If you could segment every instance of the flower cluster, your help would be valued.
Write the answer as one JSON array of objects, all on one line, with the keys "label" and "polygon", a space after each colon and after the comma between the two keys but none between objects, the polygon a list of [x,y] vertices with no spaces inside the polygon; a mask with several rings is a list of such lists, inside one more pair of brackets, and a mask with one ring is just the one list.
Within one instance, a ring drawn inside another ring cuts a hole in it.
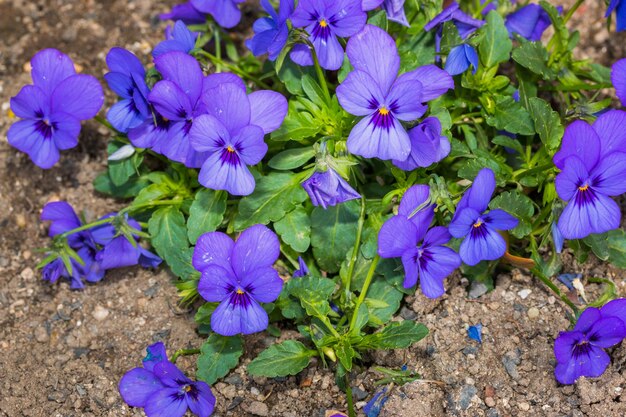
[{"label": "flower cluster", "polygon": [[398,214],[385,222],[378,235],[378,252],[381,257],[386,258],[401,257],[405,272],[404,288],[410,288],[416,285],[419,279],[422,292],[429,298],[436,298],[445,294],[443,280],[460,266],[461,261],[458,254],[450,248],[444,246],[451,238],[450,234],[446,228],[441,226],[430,228],[434,216],[435,204],[429,204],[429,187],[425,185],[415,185],[407,190],[403,197],[398,210]]},{"label": "flower cluster", "polygon": [[565,132],[560,150],[554,156],[553,161],[561,171],[556,178],[555,182],[557,193],[567,204],[558,221],[558,228],[564,239],[580,239],[592,234],[603,233],[620,227],[621,215],[619,206],[611,197],[626,193],[626,136],[615,128],[626,123],[626,111],[612,110],[603,114],[591,125],[583,121],[576,121],[569,125]]},{"label": "flower cluster", "polygon": [[[84,287],[83,279],[92,283],[100,281],[104,276],[107,270],[135,265],[139,264],[144,267],[156,267],[161,263],[161,259],[138,244],[138,236],[133,233],[141,230],[140,225],[134,220],[125,216],[123,220],[123,225],[119,230],[112,224],[107,222],[97,226],[74,232],[83,225],[72,207],[67,202],[52,202],[45,205],[41,214],[41,220],[50,221],[49,237],[56,238],[67,236],[66,245],[78,256],[64,256],[63,248],[59,249],[62,255],[52,253],[42,270],[43,279],[53,283],[61,277],[70,279],[71,288],[79,289]],[[117,218],[116,212],[103,216],[100,220]]]},{"label": "flower cluster", "polygon": [[588,307],[580,316],[573,330],[561,332],[555,341],[554,352],[556,358],[555,377],[561,384],[573,384],[579,377],[598,377],[603,374],[610,362],[610,358],[604,349],[611,347],[621,342],[626,336],[626,299],[617,299],[611,301],[600,308]]},{"label": "flower cluster", "polygon": [[255,225],[242,232],[236,242],[222,232],[213,232],[202,235],[198,241],[193,254],[193,266],[202,274],[197,288],[199,293],[206,301],[220,303],[211,316],[211,327],[214,332],[226,336],[256,333],[268,327],[268,314],[259,303],[270,303],[277,299],[283,286],[283,281],[272,266],[279,256],[280,244],[276,235],[264,225]]},{"label": "flower cluster", "polygon": [[143,367],[137,367],[127,372],[119,382],[119,391],[124,401],[130,406],[143,408],[145,413],[149,417],[165,416],[170,417],[182,417],[189,410],[200,417],[207,417],[213,414],[216,400],[208,384],[203,381],[193,381],[184,375],[177,366],[168,360],[165,346],[161,341],[147,347],[147,355],[143,360]]},{"label": "flower cluster", "polygon": [[21,151],[27,153],[36,165],[45,169],[51,168],[59,159],[59,151],[74,148],[78,143],[78,138],[81,128],[81,121],[93,118],[99,111],[105,99],[101,86],[93,76],[77,74],[72,61],[68,56],[55,49],[46,49],[37,53],[31,60],[31,73],[33,85],[24,86],[16,96],[11,98],[10,105],[14,114],[22,119],[11,126],[7,134],[9,144]]},{"label": "flower cluster", "polygon": [[197,24],[201,24],[206,22],[206,14],[211,15],[220,26],[226,28],[233,28],[238,24],[241,18],[241,12],[237,6],[246,0],[192,0],[179,5],[174,6],[170,12],[158,16],[163,20],[182,20],[186,25]]}]

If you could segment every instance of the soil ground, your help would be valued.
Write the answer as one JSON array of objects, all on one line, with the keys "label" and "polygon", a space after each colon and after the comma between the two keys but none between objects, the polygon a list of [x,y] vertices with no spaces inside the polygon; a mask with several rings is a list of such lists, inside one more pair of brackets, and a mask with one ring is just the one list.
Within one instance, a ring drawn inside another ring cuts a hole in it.
[{"label": "soil ground", "polygon": [[[42,171],[6,143],[9,98],[30,81],[26,63],[37,50],[51,46],[67,52],[85,72],[101,77],[106,71],[104,55],[114,45],[126,46],[147,63],[151,45],[159,41],[165,24],[156,19],[157,14],[167,10],[175,0],[0,0],[0,246],[0,417],[39,416],[140,416],[143,412],[126,407],[117,391],[117,383],[126,370],[139,365],[147,345],[162,339],[170,349],[198,346],[201,342],[191,312],[180,310],[170,275],[164,270],[150,271],[133,268],[110,272],[103,282],[72,292],[66,283],[50,286],[43,283],[35,266],[41,257],[34,249],[48,244],[45,228],[38,219],[41,207],[50,200],[67,200],[93,218],[119,207],[120,203],[93,192],[92,179],[105,168],[106,133],[93,123],[84,123],[79,148],[63,153],[60,163],[49,171]],[[405,364],[425,379],[394,389],[380,416],[477,416],[616,417],[626,415],[626,345],[612,350],[612,363],[602,379],[580,380],[575,386],[560,386],[554,381],[552,344],[559,331],[568,327],[563,306],[522,270],[499,274],[495,290],[474,300],[467,296],[467,282],[456,275],[447,281],[448,294],[435,302],[418,295],[407,298],[401,317],[421,321],[430,328],[430,336],[411,349],[372,355],[371,363],[397,368]],[[276,339],[262,334],[246,338],[246,354],[241,366],[212,388],[217,397],[216,416],[322,417],[330,409],[346,409],[343,394],[335,387],[332,373],[318,364],[296,377],[278,379],[250,378],[245,374],[245,364]],[[581,32],[580,56],[598,59],[606,65],[623,56],[626,37],[605,31],[603,18],[604,4],[588,0],[571,21]],[[623,273],[593,260],[579,266],[568,253],[564,255],[565,272],[616,279],[621,296],[626,295]],[[360,409],[376,390],[374,383],[381,376],[372,368],[361,368],[354,373],[356,403]],[[483,344],[467,338],[466,326],[483,323]],[[178,363],[191,376],[195,370],[194,358],[182,358]],[[296,336],[291,332],[283,332],[282,338]]]}]

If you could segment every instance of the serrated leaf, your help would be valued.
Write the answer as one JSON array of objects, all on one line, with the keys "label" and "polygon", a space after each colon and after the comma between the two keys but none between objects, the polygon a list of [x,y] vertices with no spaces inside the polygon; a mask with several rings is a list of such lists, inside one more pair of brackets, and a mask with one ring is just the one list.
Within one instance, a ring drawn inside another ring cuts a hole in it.
[{"label": "serrated leaf", "polygon": [[546,80],[552,80],[556,77],[554,73],[547,65],[549,57],[548,52],[540,42],[531,42],[520,40],[521,44],[513,50],[512,57],[517,63],[534,73],[541,76]]},{"label": "serrated leaf", "polygon": [[219,304],[215,302],[213,303],[207,302],[199,307],[194,317],[194,321],[199,324],[204,324],[210,326],[210,321],[212,314],[215,310]]},{"label": "serrated leaf", "polygon": [[584,238],[583,242],[590,247],[593,253],[601,260],[605,261],[609,259],[610,255],[609,243],[608,238],[608,233],[603,233],[601,234],[592,234]]},{"label": "serrated leaf", "polygon": [[513,138],[506,136],[502,135],[498,135],[492,139],[492,143],[505,147],[509,148],[519,153],[519,154],[523,154],[523,150],[522,146],[520,142],[517,138]]},{"label": "serrated leaf", "polygon": [[141,190],[150,185],[150,183],[146,178],[140,177],[135,177],[131,178],[121,186],[115,185],[111,179],[108,171],[97,176],[93,183],[94,185],[94,189],[98,192],[120,198],[128,198],[136,196]]},{"label": "serrated leaf", "polygon": [[301,305],[309,316],[324,318],[332,311],[328,302],[335,288],[335,283],[330,279],[312,276],[307,276],[289,280],[285,285],[283,294],[295,297],[299,300]]},{"label": "serrated leaf", "polygon": [[369,319],[368,323],[370,326],[377,327],[390,321],[394,314],[400,306],[400,303],[403,297],[403,293],[389,284],[386,280],[379,280],[372,283],[365,299],[369,312]]},{"label": "serrated leaf", "polygon": [[425,325],[407,320],[400,322],[393,322],[387,325],[382,331],[378,333],[377,347],[383,349],[404,349],[419,341],[428,335],[429,331]]},{"label": "serrated leaf", "polygon": [[313,254],[320,268],[330,273],[334,273],[338,271],[347,251],[353,246],[356,240],[356,235],[360,210],[358,201],[353,200],[324,209],[321,207],[316,207],[313,211],[311,217],[311,244],[313,247]]},{"label": "serrated leaf", "polygon": [[609,261],[615,266],[621,268],[626,268],[626,232],[621,229],[617,229],[608,232],[609,254]]},{"label": "serrated leaf", "polygon": [[288,141],[292,140],[299,141],[314,137],[321,131],[323,127],[304,105],[305,101],[294,99],[289,102],[288,113],[280,128],[271,134],[272,140],[279,141]]},{"label": "serrated leaf", "polygon": [[551,151],[555,151],[560,145],[564,132],[564,128],[561,122],[561,119],[558,113],[552,109],[550,105],[545,101],[537,97],[533,97],[528,100],[529,105],[528,109],[533,120],[536,131],[544,145]]},{"label": "serrated leaf", "polygon": [[315,156],[315,150],[311,147],[306,147],[304,148],[290,149],[280,152],[269,160],[268,164],[271,168],[279,170],[289,170],[297,168],[303,165]]},{"label": "serrated leaf", "polygon": [[307,213],[302,206],[300,206],[286,215],[280,220],[274,223],[274,229],[280,236],[283,242],[287,243],[295,251],[299,253],[305,252],[310,245],[311,222]]},{"label": "serrated leaf", "polygon": [[505,25],[502,17],[495,11],[490,11],[486,19],[486,24],[479,29],[480,33],[483,37],[478,45],[480,61],[488,68],[492,67],[502,62],[508,61],[512,47],[512,43],[509,37],[509,33]]},{"label": "serrated leaf", "polygon": [[136,198],[133,201],[132,205],[139,205],[164,198],[170,194],[170,189],[164,184],[151,184],[144,188],[138,193]]},{"label": "serrated leaf", "polygon": [[528,135],[535,135],[534,124],[529,112],[518,103],[510,96],[496,96],[495,101],[493,115],[486,115],[486,123],[496,128],[502,130],[515,134]]},{"label": "serrated leaf", "polygon": [[227,205],[227,193],[208,189],[203,189],[197,192],[194,200],[189,209],[189,217],[187,223],[187,232],[189,240],[194,245],[200,236],[205,233],[215,231],[222,222]]},{"label": "serrated leaf", "polygon": [[307,194],[292,173],[272,172],[259,180],[253,193],[240,201],[239,206],[239,211],[235,219],[235,230],[240,231],[255,224],[267,224],[272,221],[276,222],[281,219],[298,204],[306,200]]},{"label": "serrated leaf", "polygon": [[185,220],[183,215],[177,207],[170,206],[160,208],[153,213],[148,223],[148,229],[151,236],[151,243],[160,257],[164,259],[174,274],[184,279],[188,278],[195,270],[191,264],[191,258],[193,249],[189,247],[189,243],[187,237],[187,230],[185,226]]},{"label": "serrated leaf", "polygon": [[522,238],[528,235],[532,230],[530,222],[535,210],[532,200],[525,195],[516,190],[514,191],[509,191],[498,194],[491,202],[489,205],[491,209],[499,208],[516,217],[519,221],[518,226],[509,232],[518,238]]},{"label": "serrated leaf", "polygon": [[294,340],[288,340],[278,344],[273,345],[258,355],[247,367],[248,373],[254,376],[279,377],[291,375],[295,375],[307,367],[312,357],[316,356],[317,352],[306,348],[302,343]]},{"label": "serrated leaf", "polygon": [[211,334],[207,340],[201,345],[201,352],[197,360],[197,377],[211,386],[218,380],[228,374],[230,370],[237,366],[239,359],[243,353],[243,348],[242,337],[239,335],[227,337],[216,334]]}]

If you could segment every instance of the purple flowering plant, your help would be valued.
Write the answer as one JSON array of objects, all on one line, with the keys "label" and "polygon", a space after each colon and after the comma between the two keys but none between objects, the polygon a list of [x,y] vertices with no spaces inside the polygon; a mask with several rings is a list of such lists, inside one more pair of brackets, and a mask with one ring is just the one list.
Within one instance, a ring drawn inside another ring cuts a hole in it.
[{"label": "purple flowering plant", "polygon": [[[404,349],[426,337],[428,329],[417,321],[394,318],[407,296],[440,298],[457,282],[447,278],[458,273],[490,290],[497,271],[513,267],[527,268],[571,310],[572,328],[555,335],[556,381],[569,385],[580,377],[598,378],[610,364],[610,349],[626,336],[624,301],[609,279],[600,280],[606,290],[595,300],[574,301],[558,281],[561,252],[570,251],[582,264],[590,255],[624,268],[626,240],[618,198],[626,192],[626,112],[609,108],[612,100],[602,94],[614,86],[617,97],[626,103],[626,64],[620,59],[611,69],[577,59],[572,51],[578,36],[567,23],[580,3],[568,10],[546,3],[519,5],[510,1],[437,4],[396,0],[263,0],[258,4],[236,0],[192,0],[159,17],[173,22],[149,55],[115,46],[107,55],[104,81],[117,97],[100,113],[105,96],[96,77],[78,74],[69,56],[50,48],[36,53],[31,62],[32,83],[15,92],[10,104],[8,142],[41,168],[55,170],[70,157],[59,153],[77,146],[83,120],[92,119],[109,129],[106,170],[93,181],[96,192],[121,199],[126,206],[83,218],[66,202],[48,202],[40,217],[48,223],[51,242],[40,265],[46,282],[69,281],[70,288],[87,290],[111,269],[136,266],[155,268],[164,263],[174,276],[181,302],[194,311],[199,332],[208,338],[200,347],[177,350],[170,362],[161,343],[150,346],[142,367],[121,376],[120,393],[127,405],[143,408],[147,415],[208,415],[227,406],[216,401],[209,387],[239,365],[249,335],[265,331],[275,337],[282,329],[297,330],[301,337],[271,344],[247,365],[248,374],[273,378],[298,374],[315,358],[333,370],[347,398],[347,416],[356,416],[349,376],[356,366],[369,365],[368,350]],[[173,364],[179,355],[198,355],[197,382],[189,379]],[[387,369],[398,385],[418,377]],[[388,393],[369,402],[381,408]],[[617,9],[619,30],[620,2],[611,2],[610,10]],[[250,33],[245,41],[235,32]]]}]

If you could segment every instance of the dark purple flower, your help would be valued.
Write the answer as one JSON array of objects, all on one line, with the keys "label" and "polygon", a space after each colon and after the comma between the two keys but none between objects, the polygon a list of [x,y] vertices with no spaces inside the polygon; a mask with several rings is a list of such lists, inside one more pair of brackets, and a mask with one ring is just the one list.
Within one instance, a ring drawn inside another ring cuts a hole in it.
[{"label": "dark purple flower", "polygon": [[[190,130],[189,137],[192,148],[206,155],[206,159],[200,170],[198,180],[203,186],[214,189],[225,190],[234,195],[248,195],[254,190],[255,181],[247,166],[259,163],[267,152],[267,146],[264,140],[264,135],[278,129],[287,113],[287,101],[282,95],[276,92],[265,90],[256,91],[247,96],[243,82],[235,76],[238,82],[228,82],[217,78],[213,88],[206,88],[203,98],[207,114],[198,117]],[[210,81],[215,78],[225,74],[216,74],[206,78]]]},{"label": "dark purple flower", "polygon": [[272,266],[278,258],[280,251],[280,244],[275,234],[264,225],[255,225],[242,232],[236,242],[221,232],[206,233],[199,238],[193,254],[193,266],[202,273],[198,286],[198,292],[207,301],[220,303],[211,316],[211,327],[214,332],[226,336],[230,336],[241,333],[250,334],[264,330],[268,325],[268,315],[260,304],[273,302],[281,292],[283,282]]},{"label": "dark purple flower", "polygon": [[618,60],[614,63],[611,69],[611,80],[613,85],[615,89],[616,94],[620,101],[622,106],[626,106],[626,58]]},{"label": "dark purple flower", "polygon": [[36,165],[45,169],[51,168],[59,159],[59,151],[76,147],[81,127],[80,121],[89,119],[95,116],[103,104],[104,96],[101,86],[93,76],[76,73],[71,58],[55,49],[46,49],[37,53],[31,60],[33,85],[24,86],[16,96],[11,98],[10,103],[13,113],[22,119],[11,126],[6,134],[10,145],[27,154]]},{"label": "dark purple flower", "polygon": [[389,398],[389,394],[387,392],[387,387],[382,387],[384,388],[378,390],[371,399],[367,402],[363,408],[363,412],[365,413],[366,417],[378,417],[384,405]]},{"label": "dark purple flower", "polygon": [[138,57],[123,48],[115,47],[108,52],[106,59],[110,72],[104,75],[108,85],[122,99],[113,105],[107,113],[107,119],[118,131],[126,133],[130,129],[134,128],[140,125],[147,119],[152,117],[150,106],[147,99],[149,91],[145,81],[146,72]]},{"label": "dark purple flower", "polygon": [[600,233],[619,228],[621,218],[620,207],[611,197],[626,193],[626,131],[622,127],[626,122],[626,111],[612,110],[603,114],[591,125],[583,121],[575,121],[566,128],[561,148],[553,157],[554,164],[563,171],[555,178],[556,189],[560,198],[568,202],[558,221],[558,227],[565,239],[579,239],[595,233]]},{"label": "dark purple flower", "polygon": [[361,32],[349,40],[347,46],[347,55],[354,69],[337,88],[337,96],[340,104],[347,112],[356,116],[364,116],[353,128],[347,140],[348,149],[351,153],[367,157],[376,157],[386,160],[392,159],[402,161],[406,160],[411,152],[411,141],[400,121],[413,121],[422,116],[428,107],[424,103],[441,95],[454,86],[453,79],[444,71],[432,65],[424,66],[398,76],[400,61],[395,42],[384,30],[368,24]]},{"label": "dark purple flower", "polygon": [[170,121],[165,119],[160,115],[154,111],[154,117],[147,118],[142,124],[128,131],[128,137],[133,146],[140,148],[149,148],[156,153],[163,155],[168,144]]},{"label": "dark purple flower", "polygon": [[616,11],[616,31],[622,31],[626,30],[626,1],[620,0],[611,0],[608,7],[606,12],[605,17],[608,17],[614,11]]},{"label": "dark purple flower", "polygon": [[430,225],[434,216],[434,205],[429,204],[429,187],[425,185],[415,185],[407,190],[403,197],[398,210],[398,214],[385,222],[379,232],[378,237],[378,254],[384,258],[394,258],[401,257],[405,272],[404,288],[410,288],[416,285],[419,279],[422,291],[428,298],[437,298],[445,293],[443,281],[450,274],[461,265],[459,256],[455,251],[443,245],[450,241],[450,235],[445,227],[435,227],[429,230]]},{"label": "dark purple flower", "polygon": [[42,267],[42,279],[51,283],[51,284],[55,283],[62,277],[70,280],[70,289],[81,289],[85,287],[81,276],[81,266],[76,260],[72,259],[70,261],[72,268],[72,273],[69,272],[61,258],[58,258]]},{"label": "dark purple flower", "polygon": [[626,336],[626,327],[621,319],[613,316],[605,316],[598,308],[588,307],[580,316],[573,330],[560,332],[554,344],[554,352],[557,363],[555,369],[556,380],[563,384],[572,384],[580,377],[599,377],[606,369],[610,362],[609,355],[603,350],[621,342]]},{"label": "dark purple flower", "polygon": [[442,12],[425,25],[424,30],[429,31],[433,29],[437,29],[435,39],[436,52],[440,52],[440,45],[443,27],[443,22],[452,21],[456,27],[461,38],[465,39],[485,23],[481,20],[475,19],[465,13],[461,10],[459,5],[456,1],[452,1]]},{"label": "dark purple flower", "polygon": [[144,368],[135,368],[127,372],[121,379],[118,387],[123,400],[129,405],[135,407],[142,407],[148,417],[182,417],[188,410],[201,417],[209,417],[213,412],[216,400],[209,386],[203,381],[193,381],[188,378],[172,363],[167,358],[164,345],[160,342],[148,347],[148,355],[143,361]]},{"label": "dark purple flower", "polygon": [[310,177],[302,183],[302,187],[306,190],[314,206],[321,206],[325,209],[329,206],[333,206],[350,200],[357,199],[361,197],[358,192],[353,189],[348,182],[341,177],[336,171],[329,167],[326,172],[321,172],[317,171]]},{"label": "dark purple flower", "polygon": [[620,319],[626,325],[626,298],[621,298],[619,299],[615,299],[610,301],[602,307],[600,310],[602,317],[616,317]]},{"label": "dark purple flower", "polygon": [[461,74],[467,70],[470,66],[474,67],[472,71],[475,75],[479,64],[479,59],[475,49],[471,46],[466,44],[462,44],[452,48],[447,56],[444,69],[451,75],[456,75]]},{"label": "dark purple flower", "polygon": [[406,171],[410,171],[420,167],[427,167],[445,158],[450,153],[450,143],[447,137],[442,134],[442,129],[440,121],[435,117],[428,117],[415,127],[408,132],[409,138],[411,142],[411,152],[406,160],[402,161],[397,160],[393,160],[393,164]]},{"label": "dark purple flower", "polygon": [[405,0],[362,0],[362,7],[364,11],[369,11],[381,6],[385,11],[389,20],[396,22],[405,26],[410,27],[410,25],[406,17],[404,10],[404,6]]},{"label": "dark purple flower", "polygon": [[[366,23],[367,15],[361,8],[361,0],[300,0],[291,18],[292,23],[294,27],[304,27],[308,33],[318,58],[321,67],[330,70],[336,70],[341,67],[344,57],[344,51],[337,37],[351,37],[360,31]],[[291,59],[298,64],[304,66],[313,64],[312,56],[307,46],[300,44],[294,47],[291,53]]]},{"label": "dark purple flower", "polygon": [[202,24],[206,22],[206,14],[199,11],[190,3],[192,2],[186,2],[186,3],[175,5],[169,13],[162,14],[158,15],[161,20],[175,20],[173,21],[181,20],[187,25]]},{"label": "dark purple flower", "polygon": [[194,49],[196,40],[199,35],[190,31],[182,20],[175,21],[174,28],[167,27],[165,34],[165,40],[156,45],[152,53],[153,57],[155,58],[168,52],[177,51],[188,53]]},{"label": "dark purple flower", "polygon": [[449,228],[451,235],[457,238],[464,238],[459,251],[462,261],[468,265],[475,265],[484,260],[495,260],[501,258],[506,253],[506,243],[504,239],[497,231],[502,230],[510,230],[517,226],[518,220],[503,210],[497,209],[486,211],[496,186],[495,176],[492,170],[488,168],[482,168],[476,177],[472,185],[465,193],[459,202]]},{"label": "dark purple flower", "polygon": [[210,14],[220,26],[227,28],[231,28],[237,25],[241,18],[241,12],[238,8],[237,5],[244,2],[246,0],[191,0],[191,5],[197,10],[201,12]]},{"label": "dark purple flower", "polygon": [[268,0],[261,0],[261,4],[265,10],[270,16],[257,19],[253,25],[253,29],[255,34],[252,39],[246,40],[246,45],[252,52],[256,56],[267,54],[270,60],[273,61],[279,56],[287,41],[289,34],[289,28],[287,24],[287,20],[293,11],[294,5],[293,0],[280,0],[278,14],[274,9]]},{"label": "dark purple flower", "polygon": [[520,8],[506,17],[505,24],[510,34],[516,33],[530,41],[539,41],[544,31],[550,26],[551,22],[549,15],[540,5],[534,4],[528,4]]},{"label": "dark purple flower", "polygon": [[311,273],[310,272],[307,265],[303,258],[299,256],[298,259],[299,265],[299,269],[295,270],[292,275],[292,278],[295,278],[307,276]]},{"label": "dark purple flower", "polygon": [[191,146],[189,140],[189,133],[194,123],[195,118],[207,112],[202,100],[204,76],[198,62],[188,54],[178,51],[172,51],[155,58],[155,65],[157,69],[163,76],[163,80],[156,83],[149,95],[149,99],[159,113],[170,122],[167,133],[167,140],[161,144],[160,149],[164,155],[174,161],[180,162],[191,168],[199,168],[208,156],[196,151]]}]

